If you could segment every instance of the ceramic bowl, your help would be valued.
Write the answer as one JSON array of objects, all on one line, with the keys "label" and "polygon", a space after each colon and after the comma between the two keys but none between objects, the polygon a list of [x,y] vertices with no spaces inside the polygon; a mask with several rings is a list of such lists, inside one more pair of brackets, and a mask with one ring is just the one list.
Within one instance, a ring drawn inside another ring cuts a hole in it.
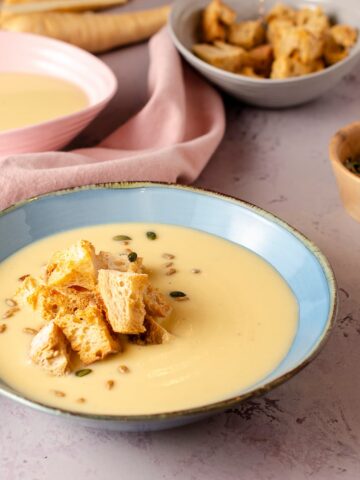
[{"label": "ceramic bowl", "polygon": [[[247,103],[263,107],[277,108],[295,106],[317,98],[332,88],[348,73],[356,66],[360,59],[360,43],[359,39],[346,59],[320,72],[301,77],[280,80],[258,79],[232,73],[216,68],[201,60],[191,52],[192,45],[197,42],[196,31],[201,11],[211,0],[176,0],[172,9],[169,22],[170,33],[176,47],[186,60],[197,70],[209,80],[226,92]],[[339,23],[346,23],[360,29],[360,10],[346,8],[343,2],[333,3],[327,0],[318,1],[306,0],[286,0],[286,4],[296,7],[321,5],[326,12]],[[223,0],[238,13],[238,19],[243,20],[258,18],[259,2],[252,0]],[[265,0],[265,8],[268,10],[279,1],[275,0]]]},{"label": "ceramic bowl", "polygon": [[124,222],[140,222],[173,224],[192,228],[218,236],[250,249],[268,262],[281,274],[296,296],[299,306],[299,322],[295,338],[288,353],[281,363],[265,378],[245,390],[236,391],[233,396],[222,401],[197,408],[160,414],[125,416],[81,414],[49,407],[27,399],[0,380],[0,393],[30,407],[91,426],[127,431],[156,430],[183,425],[235,406],[245,399],[268,391],[291,377],[309,363],[324,343],[333,325],[337,298],[335,280],[328,262],[318,249],[301,234],[279,219],[255,206],[227,196],[189,187],[151,183],[128,183],[100,185],[58,192],[21,203],[0,213],[0,261],[32,242],[57,232],[89,225]]},{"label": "ceramic bowl", "polygon": [[9,130],[0,133],[0,155],[48,151],[60,149],[68,143],[96,117],[114,95],[117,87],[117,81],[111,70],[101,61],[94,56],[78,48],[59,41],[36,35],[21,33],[0,31],[0,72],[22,72],[43,74],[57,77],[73,83],[81,88],[86,94],[90,104],[78,112],[28,127]]},{"label": "ceramic bowl", "polygon": [[330,144],[329,152],[330,158],[339,189],[341,198],[344,206],[348,213],[356,220],[360,222],[360,176],[353,173],[346,168],[343,164],[348,160],[360,158],[360,122],[355,122],[338,131],[333,137]]}]

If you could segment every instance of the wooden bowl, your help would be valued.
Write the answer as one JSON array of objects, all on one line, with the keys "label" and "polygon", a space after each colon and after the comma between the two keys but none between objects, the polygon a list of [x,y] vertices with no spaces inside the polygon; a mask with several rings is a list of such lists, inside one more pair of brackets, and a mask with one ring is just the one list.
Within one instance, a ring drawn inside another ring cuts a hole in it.
[{"label": "wooden bowl", "polygon": [[347,159],[354,159],[360,157],[360,121],[358,121],[346,126],[337,132],[332,138],[329,148],[329,154],[332,165],[339,189],[341,198],[344,206],[348,213],[356,220],[360,222],[360,177],[346,168],[344,164]]}]

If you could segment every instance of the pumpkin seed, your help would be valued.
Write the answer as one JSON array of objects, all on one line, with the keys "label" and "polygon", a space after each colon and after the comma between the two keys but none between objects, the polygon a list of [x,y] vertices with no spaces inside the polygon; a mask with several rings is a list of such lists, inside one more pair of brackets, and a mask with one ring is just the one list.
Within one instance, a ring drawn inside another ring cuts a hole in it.
[{"label": "pumpkin seed", "polygon": [[113,240],[116,241],[127,241],[131,240],[131,237],[130,237],[126,235],[117,235],[113,237]]},{"label": "pumpkin seed", "polygon": [[81,377],[85,376],[89,374],[94,370],[90,369],[82,369],[77,371],[76,370],[75,374],[77,377]]},{"label": "pumpkin seed", "polygon": [[128,254],[128,259],[130,263],[131,261],[131,263],[136,261],[137,259],[137,254],[136,252],[132,252]]},{"label": "pumpkin seed", "polygon": [[187,296],[184,292],[180,291],[173,291],[169,294],[172,298],[176,298],[185,297]]},{"label": "pumpkin seed", "polygon": [[157,237],[156,233],[152,231],[148,231],[147,233],[146,231],[146,235],[149,240],[155,240]]}]

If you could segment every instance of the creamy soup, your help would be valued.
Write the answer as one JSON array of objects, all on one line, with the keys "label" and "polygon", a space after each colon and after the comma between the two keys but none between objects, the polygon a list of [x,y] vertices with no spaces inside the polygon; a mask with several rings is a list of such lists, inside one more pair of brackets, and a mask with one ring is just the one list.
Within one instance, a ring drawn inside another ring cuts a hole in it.
[{"label": "creamy soup", "polygon": [[62,116],[70,114],[80,110],[88,105],[88,99],[84,91],[76,85],[59,78],[40,74],[2,72],[0,75],[0,131],[24,127],[36,124]]},{"label": "creamy soup", "polygon": [[[132,237],[131,248],[144,258],[144,265],[150,269],[151,282],[166,294],[175,290],[183,291],[190,299],[182,302],[169,298],[173,306],[173,312],[163,325],[174,335],[167,344],[142,346],[126,343],[124,351],[89,366],[93,371],[88,376],[78,377],[73,373],[60,377],[51,376],[29,361],[28,354],[32,336],[24,332],[24,328],[37,328],[43,323],[37,314],[25,308],[11,318],[1,321],[8,326],[0,336],[0,378],[27,397],[45,404],[76,411],[107,414],[148,414],[196,407],[232,396],[262,379],[276,367],[288,352],[297,328],[298,305],[294,295],[280,275],[267,263],[255,254],[230,242],[195,230],[167,225],[119,224],[90,227],[57,234],[32,244],[0,263],[1,313],[6,311],[5,298],[13,296],[19,284],[18,278],[25,274],[37,275],[54,251],[65,248],[80,239],[88,239],[99,249],[121,254],[125,247],[112,239],[114,235],[123,234]],[[172,261],[177,272],[167,276],[165,264],[170,262],[161,256],[166,252],[176,256]],[[149,230],[156,232],[157,240],[149,240],[145,234]],[[109,379],[115,383],[111,391],[105,387]],[[127,366],[128,372],[122,373],[117,370],[120,365]],[[62,391],[65,395],[61,397],[54,395],[54,391]],[[78,403],[79,398],[85,399],[84,403]]]}]

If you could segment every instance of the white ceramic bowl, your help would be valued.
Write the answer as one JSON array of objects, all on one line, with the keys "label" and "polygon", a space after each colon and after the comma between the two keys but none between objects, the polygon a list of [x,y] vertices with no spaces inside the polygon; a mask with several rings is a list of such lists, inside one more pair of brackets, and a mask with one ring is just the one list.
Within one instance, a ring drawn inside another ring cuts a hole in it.
[{"label": "white ceramic bowl", "polygon": [[117,81],[111,70],[101,61],[94,56],[78,48],[59,41],[40,36],[29,34],[0,31],[0,72],[23,72],[44,74],[57,77],[69,81],[82,88],[89,100],[89,105],[75,113],[27,127],[9,130],[0,133],[0,156],[18,153],[25,153],[58,150],[68,143],[96,117],[117,91]]},{"label": "white ceramic bowl", "polygon": [[[191,52],[191,47],[196,41],[196,31],[201,10],[208,4],[210,0],[176,0],[172,9],[169,22],[170,33],[177,49],[192,66],[212,82],[228,93],[241,100],[254,105],[274,108],[289,107],[310,101],[323,94],[332,88],[348,73],[353,69],[360,59],[360,41],[352,48],[349,56],[342,61],[320,72],[301,77],[282,80],[256,79],[228,72],[212,66],[201,60]],[[284,3],[294,7],[312,6],[321,5],[326,13],[338,23],[346,23],[360,29],[360,9],[354,9],[347,8],[339,0],[337,4],[327,0],[320,0],[316,2],[311,0],[284,0]],[[258,0],[224,0],[225,3],[238,12],[238,20],[254,19],[258,16]],[[278,0],[265,0],[265,6],[268,11]]]}]

